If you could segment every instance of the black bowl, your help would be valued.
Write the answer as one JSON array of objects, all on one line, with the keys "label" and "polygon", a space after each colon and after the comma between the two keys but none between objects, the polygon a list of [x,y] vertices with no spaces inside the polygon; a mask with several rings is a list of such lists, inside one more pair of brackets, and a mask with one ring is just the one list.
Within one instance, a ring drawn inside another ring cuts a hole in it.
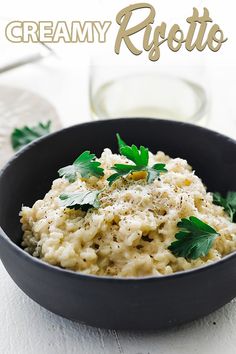
[{"label": "black bowl", "polygon": [[236,142],[215,132],[192,125],[172,121],[148,119],[122,119],[93,122],[77,125],[52,134],[33,143],[15,155],[0,174],[0,223],[1,227],[0,246],[0,255],[3,263],[12,278],[25,293],[42,306],[55,313],[70,319],[99,327],[121,329],[158,329],[184,323],[208,314],[228,302],[236,296],[236,254],[234,253],[215,263],[201,268],[160,277],[132,278],[122,279],[84,275],[51,266],[29,255],[20,248],[22,233],[18,215],[22,204],[31,206],[37,199],[42,198],[50,188],[52,180],[57,178],[57,169],[70,163],[85,149],[89,149],[99,155],[105,147],[109,147],[114,151],[118,150],[114,133],[119,132],[128,143],[147,146],[152,151],[162,150],[173,157],[186,158],[210,190],[224,193],[230,190],[236,190]]}]

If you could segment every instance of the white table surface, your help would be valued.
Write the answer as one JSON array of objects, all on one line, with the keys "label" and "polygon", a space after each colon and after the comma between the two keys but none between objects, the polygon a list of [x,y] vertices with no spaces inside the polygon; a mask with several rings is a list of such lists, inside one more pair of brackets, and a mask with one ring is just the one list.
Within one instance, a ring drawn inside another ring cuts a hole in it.
[{"label": "white table surface", "polygon": [[[236,300],[207,317],[183,326],[166,331],[154,331],[146,333],[138,332],[123,332],[93,328],[66,320],[47,311],[27,297],[14,283],[0,262],[0,282],[1,286],[0,295],[0,354],[36,354],[40,353],[51,354],[70,354],[74,353],[93,354],[105,353],[132,354],[146,354],[150,353],[171,354],[206,354],[235,354],[236,350]],[[52,68],[49,63],[30,66],[0,76],[0,85],[4,84],[27,88],[45,97],[54,104],[64,124],[67,125],[90,119],[87,91],[87,72],[85,68],[81,70],[69,69],[64,65],[57,67],[54,63]],[[235,137],[236,131],[235,88],[236,79],[235,68],[232,73],[232,68],[215,70],[214,68],[208,68],[207,75],[207,81],[211,94],[210,127]]]}]

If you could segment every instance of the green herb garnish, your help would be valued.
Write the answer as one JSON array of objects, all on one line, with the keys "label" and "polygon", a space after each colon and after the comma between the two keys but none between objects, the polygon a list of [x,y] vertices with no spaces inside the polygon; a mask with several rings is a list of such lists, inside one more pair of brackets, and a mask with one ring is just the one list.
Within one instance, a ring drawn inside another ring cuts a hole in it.
[{"label": "green herb garnish", "polygon": [[118,143],[119,151],[121,154],[121,150],[122,148],[127,146],[127,144],[123,141],[118,133],[116,135]]},{"label": "green herb garnish", "polygon": [[117,137],[119,148],[120,153],[135,164],[128,165],[130,164],[116,164],[111,168],[117,172],[113,174],[107,179],[110,185],[116,180],[123,176],[125,176],[131,173],[139,171],[147,171],[147,182],[149,183],[153,182],[155,178],[159,177],[160,173],[167,172],[167,169],[165,168],[165,164],[155,164],[151,167],[148,166],[149,158],[149,149],[142,146],[138,149],[136,145],[128,146],[120,137],[117,133]]},{"label": "green herb garnish", "polygon": [[15,128],[11,135],[11,143],[14,150],[16,151],[30,143],[35,140],[41,137],[50,133],[51,124],[51,120],[46,123],[38,123],[38,125],[33,127],[24,126],[23,128]]},{"label": "green herb garnish", "polygon": [[96,191],[87,191],[64,194],[61,194],[59,197],[62,206],[66,208],[73,209],[80,209],[84,211],[86,211],[91,208],[99,208],[99,203],[98,196],[101,191],[94,190]]},{"label": "green herb garnish", "polygon": [[96,157],[95,154],[90,154],[90,151],[85,151],[74,161],[72,165],[67,166],[60,169],[59,170],[58,172],[61,177],[64,176],[69,182],[73,182],[76,180],[76,176],[78,172],[79,172],[82,178],[88,178],[92,176],[99,177],[103,176],[104,172],[103,168],[100,167],[101,163],[96,161],[94,161]]},{"label": "green herb garnish", "polygon": [[175,256],[179,257],[183,257],[189,259],[196,259],[203,256],[206,256],[212,246],[213,242],[219,234],[211,227],[194,216],[190,216],[189,219],[184,218],[176,225],[181,229],[175,236],[177,240],[171,243],[171,244],[168,248]]},{"label": "green herb garnish", "polygon": [[224,199],[219,192],[213,193],[213,203],[217,205],[222,206],[227,214],[229,215],[231,222],[236,222],[236,192],[229,191]]}]

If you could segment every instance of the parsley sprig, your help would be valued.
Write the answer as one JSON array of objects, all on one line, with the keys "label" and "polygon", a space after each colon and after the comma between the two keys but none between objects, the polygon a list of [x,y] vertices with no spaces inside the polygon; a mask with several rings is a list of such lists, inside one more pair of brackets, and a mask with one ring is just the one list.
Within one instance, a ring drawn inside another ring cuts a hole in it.
[{"label": "parsley sprig", "polygon": [[168,248],[175,256],[179,257],[183,257],[189,259],[196,259],[203,256],[206,256],[213,244],[213,242],[220,234],[214,229],[210,226],[194,216],[190,216],[189,218],[183,218],[177,225],[181,230],[175,235],[176,241],[172,242]]},{"label": "parsley sprig", "polygon": [[30,143],[35,140],[41,137],[50,133],[51,123],[51,121],[49,121],[45,123],[39,122],[37,126],[29,127],[30,126],[25,126],[21,128],[15,128],[12,133],[11,136],[11,143],[14,150],[16,151]]},{"label": "parsley sprig", "polygon": [[213,193],[213,203],[217,205],[222,206],[227,214],[229,215],[231,222],[236,222],[236,192],[230,191],[229,191],[226,196],[227,197],[223,197],[219,192]]},{"label": "parsley sprig", "polygon": [[99,203],[98,196],[101,192],[101,190],[95,190],[91,191],[83,191],[72,193],[62,194],[59,196],[60,202],[63,207],[71,209],[76,209],[74,210],[80,209],[84,211],[88,211],[88,209],[93,208],[99,208]]},{"label": "parsley sprig", "polygon": [[150,167],[148,166],[149,160],[149,150],[143,146],[139,148],[135,145],[128,146],[121,138],[117,133],[117,137],[119,148],[119,152],[129,160],[133,162],[133,164],[115,164],[112,168],[116,173],[112,174],[108,179],[110,185],[115,181],[121,177],[137,171],[147,171],[147,182],[149,183],[154,182],[155,178],[159,177],[160,173],[167,172],[167,169],[165,168],[165,164],[155,164]]},{"label": "parsley sprig", "polygon": [[103,168],[100,167],[101,163],[95,160],[96,157],[95,154],[91,154],[90,151],[85,151],[80,155],[79,155],[72,165],[67,166],[62,168],[58,171],[60,177],[64,177],[71,183],[75,181],[76,179],[77,173],[80,173],[81,177],[84,178],[88,178],[92,176],[99,177],[103,176],[104,172]]}]

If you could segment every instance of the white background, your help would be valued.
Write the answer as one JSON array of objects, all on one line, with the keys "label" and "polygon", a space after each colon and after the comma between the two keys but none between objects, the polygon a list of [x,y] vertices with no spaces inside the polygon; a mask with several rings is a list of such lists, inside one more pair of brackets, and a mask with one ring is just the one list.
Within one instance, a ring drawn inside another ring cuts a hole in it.
[{"label": "white background", "polygon": [[[236,108],[235,104],[236,94],[236,36],[235,13],[236,7],[231,0],[216,2],[200,0],[170,0],[150,1],[157,10],[156,22],[166,21],[169,25],[175,22],[181,24],[186,28],[185,19],[191,15],[193,5],[201,10],[205,6],[209,8],[211,16],[215,22],[220,24],[228,39],[219,53],[211,53],[207,50],[202,53],[188,53],[184,50],[174,53],[161,48],[161,58],[159,62],[149,64],[146,53],[138,57],[133,57],[124,47],[119,58],[113,54],[114,40],[117,29],[115,22],[115,15],[124,6],[129,5],[129,1],[94,0],[74,1],[70,0],[66,2],[43,0],[35,2],[23,0],[19,1],[1,1],[1,18],[12,20],[109,20],[113,21],[112,27],[108,34],[108,43],[99,46],[88,44],[64,44],[55,46],[59,56],[59,60],[48,60],[36,65],[32,65],[1,75],[0,83],[29,89],[48,99],[55,106],[64,125],[68,125],[90,119],[88,92],[88,65],[90,58],[112,64],[118,61],[124,65],[146,65],[176,73],[180,72],[190,76],[205,87],[211,98],[210,121],[208,126],[236,138]],[[167,354],[220,353],[231,354],[235,353],[236,341],[235,327],[236,323],[236,305],[234,301],[208,317],[182,327],[163,332],[133,333],[109,331],[88,327],[70,322],[48,312],[34,303],[19,290],[0,264],[0,282],[1,286],[0,297],[0,354],[62,353],[154,353]],[[0,37],[0,64],[7,62],[10,57],[21,54],[21,47],[10,46],[4,41],[3,22]]]}]

